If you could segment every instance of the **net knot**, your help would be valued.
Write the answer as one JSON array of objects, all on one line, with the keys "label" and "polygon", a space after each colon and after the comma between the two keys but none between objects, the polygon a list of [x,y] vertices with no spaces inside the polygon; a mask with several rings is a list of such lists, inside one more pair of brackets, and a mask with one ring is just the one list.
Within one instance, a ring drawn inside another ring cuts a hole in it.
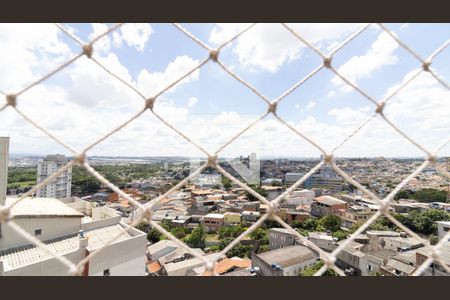
[{"label": "net knot", "polygon": [[377,104],[376,113],[381,114],[382,114],[385,106],[385,102],[383,101],[381,101],[381,102]]},{"label": "net knot", "polygon": [[210,59],[215,62],[219,61],[218,60],[219,52],[219,50],[213,49],[214,50],[210,50],[209,55]]},{"label": "net knot", "polygon": [[154,104],[156,99],[153,97],[150,98],[145,101],[145,108],[151,110],[153,110]]},{"label": "net knot", "polygon": [[15,107],[17,103],[17,96],[14,94],[8,94],[10,95],[6,95],[6,100],[7,104],[13,107]]},{"label": "net knot", "polygon": [[92,44],[86,44],[82,46],[83,52],[83,54],[87,56],[88,58],[92,58],[91,57],[93,53],[93,48]]},{"label": "net knot", "polygon": [[210,155],[208,158],[208,166],[212,167],[216,167],[217,165],[217,156],[215,155]]},{"label": "net knot", "polygon": [[268,108],[268,112],[271,113],[275,114],[277,109],[277,104],[279,103],[275,102],[271,102],[273,103],[270,103]]},{"label": "net knot", "polygon": [[423,61],[422,67],[424,71],[428,72],[430,71],[431,61],[425,61],[424,63]]},{"label": "net knot", "polygon": [[324,57],[323,62],[324,67],[329,68],[331,68],[332,57],[330,56],[326,56],[328,57]]},{"label": "net knot", "polygon": [[85,163],[86,159],[86,155],[84,151],[83,153],[81,153],[75,156],[75,160],[77,164],[81,165]]}]

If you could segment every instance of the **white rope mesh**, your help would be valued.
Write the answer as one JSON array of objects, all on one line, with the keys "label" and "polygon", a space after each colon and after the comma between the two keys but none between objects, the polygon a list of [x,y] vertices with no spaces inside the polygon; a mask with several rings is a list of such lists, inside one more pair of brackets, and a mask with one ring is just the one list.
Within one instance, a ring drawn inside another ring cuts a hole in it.
[{"label": "white rope mesh", "polygon": [[[245,38],[245,33],[256,25],[251,24],[215,49],[207,45],[179,24],[172,25],[207,51],[206,58],[195,67],[153,95],[146,96],[134,86],[113,72],[94,57],[96,42],[119,28],[124,24],[115,25],[86,43],[62,25],[56,23],[55,26],[80,46],[80,53],[44,76],[29,84],[20,91],[9,93],[0,91],[5,97],[5,103],[0,105],[0,112],[10,106],[25,120],[56,142],[75,155],[76,159],[71,162],[24,194],[11,204],[0,207],[0,221],[7,224],[18,234],[57,259],[68,268],[67,275],[81,275],[85,264],[104,248],[101,248],[91,253],[76,265],[63,256],[59,256],[42,242],[29,234],[15,223],[9,212],[12,207],[44,186],[75,164],[82,166],[89,173],[113,191],[134,205],[139,213],[131,226],[146,222],[166,236],[195,257],[201,259],[205,265],[205,275],[214,275],[214,264],[246,236],[263,224],[269,218],[275,220],[295,235],[301,243],[317,251],[325,264],[315,275],[320,277],[328,268],[333,270],[339,275],[345,275],[344,271],[335,265],[336,257],[357,235],[362,233],[377,219],[383,216],[388,218],[395,226],[428,245],[424,239],[401,223],[389,213],[390,204],[395,195],[414,177],[429,165],[433,165],[439,173],[450,178],[450,174],[441,166],[436,163],[436,153],[450,142],[450,138],[443,143],[433,152],[427,150],[400,129],[383,114],[384,105],[423,72],[429,72],[444,88],[449,89],[449,85],[430,67],[433,61],[449,44],[449,40],[439,47],[425,60],[403,42],[383,24],[377,24],[380,28],[392,37],[398,44],[419,61],[420,67],[412,76],[389,95],[379,102],[333,67],[333,56],[373,24],[366,24],[350,35],[341,43],[326,55],[287,24],[280,24],[303,44],[310,48],[322,58],[323,63],[286,91],[272,101],[228,68],[220,59],[220,49],[238,38]],[[126,121],[81,151],[77,151],[56,137],[16,107],[21,95],[43,82],[73,63],[84,55],[91,60],[113,78],[126,86],[144,100],[142,108]],[[113,184],[89,165],[86,152],[116,133],[138,118],[148,110],[164,124],[209,157],[208,161],[165,193],[145,204],[140,203]],[[228,245],[211,261],[200,255],[157,223],[151,220],[152,208],[166,197],[177,190],[208,167],[212,167],[249,193],[268,206],[267,212],[258,220]],[[153,106],[160,96],[202,67],[209,61],[216,63],[228,74],[250,90],[268,105],[268,111],[227,141],[212,154],[207,151],[153,110]],[[321,152],[324,158],[313,168],[293,185],[275,199],[270,201],[230,174],[219,165],[217,155],[234,141],[269,114],[273,114],[277,120]],[[330,254],[315,245],[285,222],[277,215],[280,203],[287,195],[298,187],[325,164],[329,166],[346,181],[354,185],[379,204],[379,210],[373,215]],[[376,106],[373,114],[328,153],[318,144],[277,115],[277,107],[283,99],[324,68],[332,72],[366,99]],[[377,116],[425,154],[425,162],[399,184],[382,200],[336,165],[333,158],[335,152]],[[439,251],[450,237],[450,231],[434,246],[425,246],[430,256],[414,271],[413,276],[421,275],[433,261],[440,263],[445,270],[450,273],[449,267],[442,260]],[[121,234],[108,241],[105,246],[109,245],[133,227],[128,227],[121,231]]]}]

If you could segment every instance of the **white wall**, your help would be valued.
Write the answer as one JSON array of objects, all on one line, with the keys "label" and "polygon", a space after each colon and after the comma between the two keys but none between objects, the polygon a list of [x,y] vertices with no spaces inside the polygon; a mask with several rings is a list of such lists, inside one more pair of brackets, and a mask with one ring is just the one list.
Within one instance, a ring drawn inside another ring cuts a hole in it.
[{"label": "white wall", "polygon": [[[8,271],[0,275],[5,276],[67,276],[69,271],[67,266],[62,263],[55,258],[51,258],[46,260],[31,264],[18,268]],[[67,254],[64,256],[71,261],[75,263],[79,262],[84,257],[85,253],[85,249],[80,249],[73,252]]]},{"label": "white wall", "polygon": [[438,225],[438,238],[441,239],[443,238],[446,233],[450,230],[450,222],[445,223],[441,222],[439,222]]},{"label": "white wall", "polygon": [[[145,259],[144,255],[139,257],[135,258],[109,268],[110,276],[145,276]],[[93,274],[89,272],[89,276],[104,276],[104,270],[101,271],[94,274]]]},{"label": "white wall", "polygon": [[[76,233],[81,229],[81,217],[72,217],[58,218],[15,218],[14,222],[32,235],[34,236],[37,229],[41,229],[42,234],[37,236],[36,237],[43,241],[71,234]],[[30,242],[24,238],[11,228],[7,223],[2,223],[2,236],[0,239],[0,249],[4,249],[24,245],[30,244]]]},{"label": "white wall", "polygon": [[[145,234],[134,229],[132,229],[130,234],[137,234],[137,235],[124,241],[114,243],[102,249],[89,263],[89,275],[101,274],[103,277],[103,271],[107,269],[112,270],[113,267],[132,262],[132,263],[129,267],[123,266],[116,269],[116,275],[121,275],[120,273],[126,269],[128,273],[123,275],[144,275],[145,271],[146,249],[147,240]],[[142,262],[142,266],[136,266],[138,259]]]},{"label": "white wall", "polygon": [[283,271],[284,276],[297,276],[306,268],[304,267],[309,267],[313,265],[319,259],[317,258],[313,258],[315,259],[311,259],[298,264],[297,264],[284,268]]}]

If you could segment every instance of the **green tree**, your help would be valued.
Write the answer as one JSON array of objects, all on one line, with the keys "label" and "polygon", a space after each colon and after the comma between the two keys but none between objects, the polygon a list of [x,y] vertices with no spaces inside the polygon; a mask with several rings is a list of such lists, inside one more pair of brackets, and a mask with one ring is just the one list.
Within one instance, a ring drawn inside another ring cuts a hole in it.
[{"label": "green tree", "polygon": [[[249,185],[250,189],[251,188],[262,196],[265,197],[267,197],[267,192],[258,185]],[[251,201],[259,201],[255,196],[249,193],[247,193],[247,198]]]},{"label": "green tree", "polygon": [[338,239],[338,240],[342,240],[347,238],[348,234],[348,233],[342,230],[338,230],[338,231],[333,232],[332,236]]},{"label": "green tree", "polygon": [[167,219],[163,219],[160,224],[162,228],[163,227],[166,230],[170,232],[171,232],[173,228],[173,224],[172,224],[171,220]]},{"label": "green tree", "polygon": [[418,233],[425,235],[435,234],[437,230],[437,221],[450,221],[450,213],[443,210],[433,209],[428,209],[424,211],[414,211],[407,214],[395,214],[394,217],[404,225],[410,229]]},{"label": "green tree", "polygon": [[431,235],[429,239],[430,240],[430,244],[432,245],[436,245],[439,241],[439,240],[438,236],[434,235]]},{"label": "green tree", "polygon": [[227,177],[226,176],[222,176],[222,181],[221,179],[223,187],[226,190],[230,189],[232,185],[232,181]]},{"label": "green tree", "polygon": [[195,228],[189,236],[187,236],[186,240],[187,244],[191,247],[200,248],[204,248],[205,246],[205,240],[206,234],[202,225],[200,223],[199,226]]},{"label": "green tree", "polygon": [[329,230],[333,232],[340,230],[341,225],[342,221],[340,217],[336,215],[332,214],[331,215],[327,215],[323,217],[319,220],[319,224],[323,226],[326,230]]},{"label": "green tree", "polygon": [[148,241],[152,243],[155,243],[161,240],[162,236],[162,234],[155,228],[151,228],[148,232],[147,237]]},{"label": "green tree", "polygon": [[178,227],[173,227],[173,230],[172,228],[171,232],[176,238],[181,239],[185,237],[188,233],[188,230],[186,228],[177,226]]},{"label": "green tree", "polygon": [[250,234],[251,239],[260,241],[260,245],[268,245],[269,243],[268,234],[266,229],[260,228],[258,228]]}]

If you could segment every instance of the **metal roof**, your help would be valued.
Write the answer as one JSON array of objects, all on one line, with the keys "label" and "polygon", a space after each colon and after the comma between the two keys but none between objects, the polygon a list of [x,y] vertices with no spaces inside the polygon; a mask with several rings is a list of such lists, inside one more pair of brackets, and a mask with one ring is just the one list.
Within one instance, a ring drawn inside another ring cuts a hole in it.
[{"label": "metal roof", "polygon": [[263,254],[257,254],[258,257],[263,260],[270,265],[277,264],[284,268],[304,262],[313,259],[317,259],[320,257],[314,251],[305,246],[299,245],[294,245],[262,253]]}]

